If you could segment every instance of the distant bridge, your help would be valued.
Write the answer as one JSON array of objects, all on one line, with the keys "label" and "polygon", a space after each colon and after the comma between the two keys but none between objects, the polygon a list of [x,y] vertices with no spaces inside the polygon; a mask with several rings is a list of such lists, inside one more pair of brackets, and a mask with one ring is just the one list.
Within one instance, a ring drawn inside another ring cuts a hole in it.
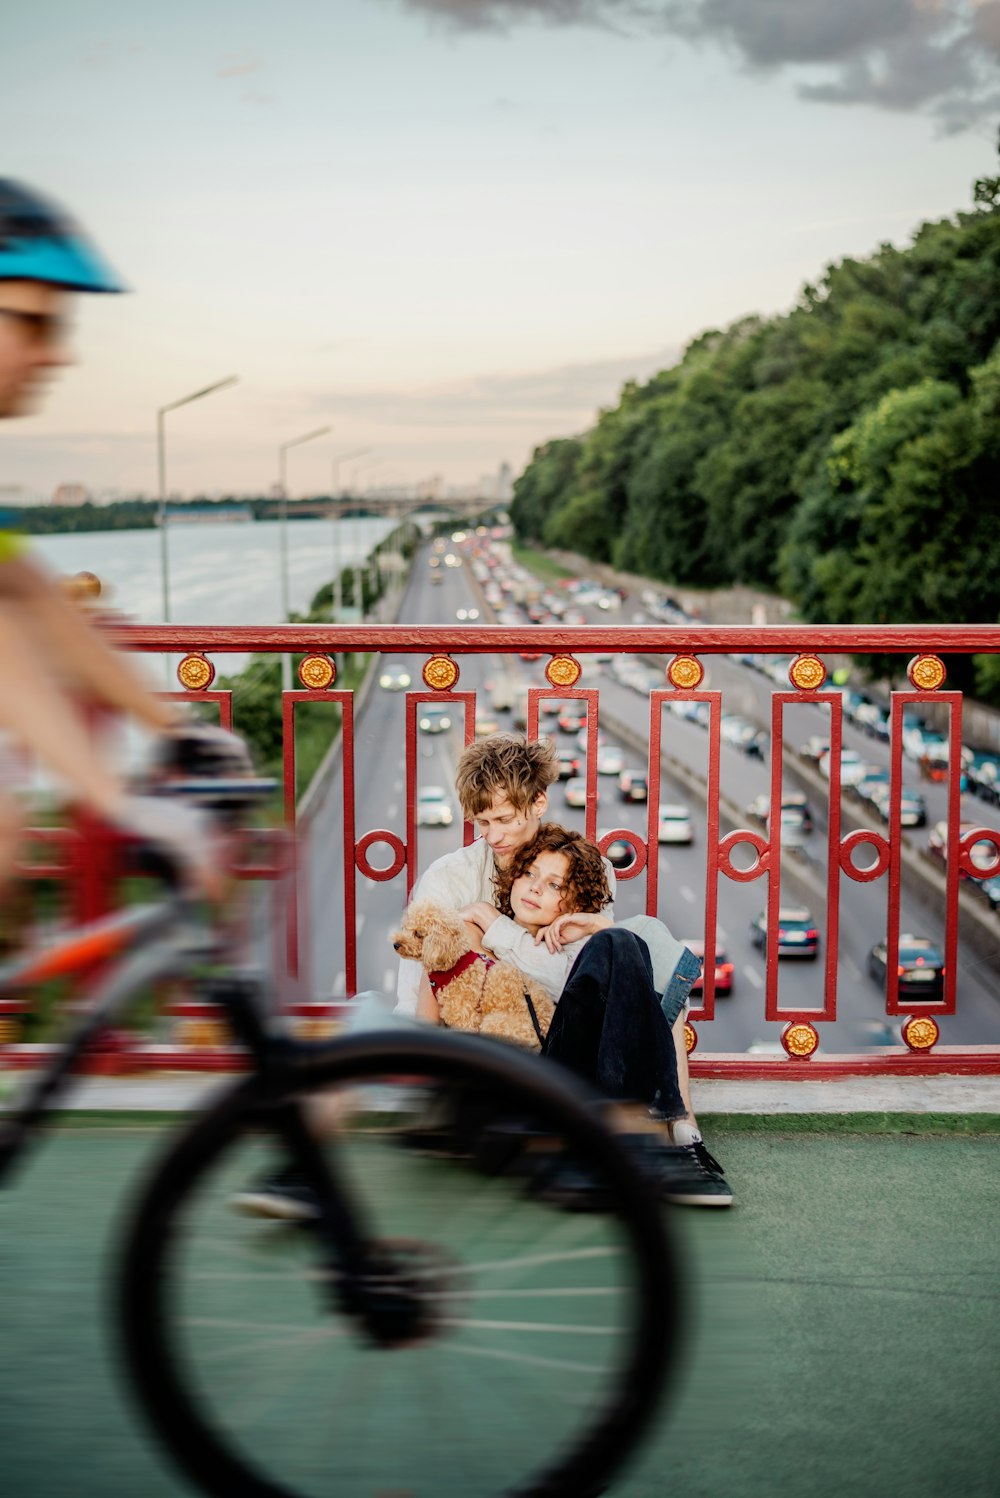
[{"label": "distant bridge", "polygon": [[[375,516],[400,519],[414,514],[449,515],[465,518],[477,517],[507,507],[505,502],[480,497],[440,500],[391,496],[341,496],[336,498],[324,497],[287,501],[288,518],[311,518],[361,516]],[[282,512],[281,500],[274,499],[256,507],[260,518],[278,518]]]}]

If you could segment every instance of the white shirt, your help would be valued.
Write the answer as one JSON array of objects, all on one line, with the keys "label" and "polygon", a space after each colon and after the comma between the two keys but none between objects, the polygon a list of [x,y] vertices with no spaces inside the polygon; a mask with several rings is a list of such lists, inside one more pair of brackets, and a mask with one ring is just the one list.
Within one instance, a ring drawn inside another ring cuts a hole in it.
[{"label": "white shirt", "polygon": [[[493,853],[485,839],[478,839],[471,844],[438,858],[418,880],[413,891],[412,900],[428,900],[449,910],[480,902],[495,906],[494,874],[495,868]],[[573,962],[584,944],[585,938],[566,945],[561,953],[551,953],[543,942],[536,945],[534,935],[506,916],[498,916],[485,934],[483,945],[500,958],[507,958],[528,977],[536,981],[556,1000],[561,992]],[[395,1013],[412,1015],[416,1013],[419,987],[423,969],[419,963],[405,959],[400,962]],[[606,859],[605,868],[613,901],[616,885],[614,871]],[[604,913],[613,913],[610,904]]]}]

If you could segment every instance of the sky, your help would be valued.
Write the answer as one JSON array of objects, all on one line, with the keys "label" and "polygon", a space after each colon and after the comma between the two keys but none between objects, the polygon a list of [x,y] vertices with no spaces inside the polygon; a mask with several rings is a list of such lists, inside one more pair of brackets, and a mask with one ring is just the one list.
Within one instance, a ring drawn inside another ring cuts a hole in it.
[{"label": "sky", "polygon": [[265,492],[277,478],[279,446],[323,425],[333,432],[287,454],[290,494],[327,492],[334,478],[365,488],[442,477],[447,484],[470,484],[507,462],[519,473],[539,442],[585,430],[629,378],[643,379],[675,360],[690,338],[748,313],[782,313],[829,263],[908,241],[919,223],[968,208],[974,178],[996,172],[995,134],[1000,113],[1000,0],[297,0],[178,0],[154,10],[127,0],[34,0],[7,12],[0,58],[0,137],[9,145],[2,173],[43,188],[73,210],[132,288],[130,296],[81,298],[76,341],[80,364],[64,374],[39,413],[0,432],[0,488],[48,497],[57,484],[156,493],[156,409],[234,373],[239,383],[167,416],[167,489],[184,494]]}]

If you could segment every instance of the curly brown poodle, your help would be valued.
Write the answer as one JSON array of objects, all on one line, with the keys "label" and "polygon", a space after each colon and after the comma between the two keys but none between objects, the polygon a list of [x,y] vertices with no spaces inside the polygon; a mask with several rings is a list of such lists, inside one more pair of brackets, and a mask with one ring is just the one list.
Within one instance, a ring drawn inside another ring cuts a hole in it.
[{"label": "curly brown poodle", "polygon": [[458,912],[446,910],[428,901],[417,901],[406,910],[400,930],[393,936],[393,946],[399,956],[420,962],[428,974],[439,1005],[442,1022],[447,1027],[492,1036],[538,1052],[541,1044],[531,1017],[530,997],[541,1034],[546,1035],[555,1009],[549,994],[512,964],[476,951],[467,925]]}]

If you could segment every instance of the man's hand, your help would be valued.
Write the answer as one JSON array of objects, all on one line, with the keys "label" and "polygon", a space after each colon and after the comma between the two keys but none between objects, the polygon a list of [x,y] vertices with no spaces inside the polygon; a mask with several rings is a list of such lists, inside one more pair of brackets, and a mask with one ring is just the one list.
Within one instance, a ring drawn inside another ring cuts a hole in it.
[{"label": "man's hand", "polygon": [[550,952],[561,953],[564,945],[594,934],[613,925],[613,921],[607,916],[597,913],[574,912],[559,916],[549,925],[540,929],[535,936],[536,945],[544,942]]},{"label": "man's hand", "polygon": [[500,912],[486,902],[480,901],[462,907],[459,912],[464,920],[476,926],[484,933],[488,928],[498,917]]}]

